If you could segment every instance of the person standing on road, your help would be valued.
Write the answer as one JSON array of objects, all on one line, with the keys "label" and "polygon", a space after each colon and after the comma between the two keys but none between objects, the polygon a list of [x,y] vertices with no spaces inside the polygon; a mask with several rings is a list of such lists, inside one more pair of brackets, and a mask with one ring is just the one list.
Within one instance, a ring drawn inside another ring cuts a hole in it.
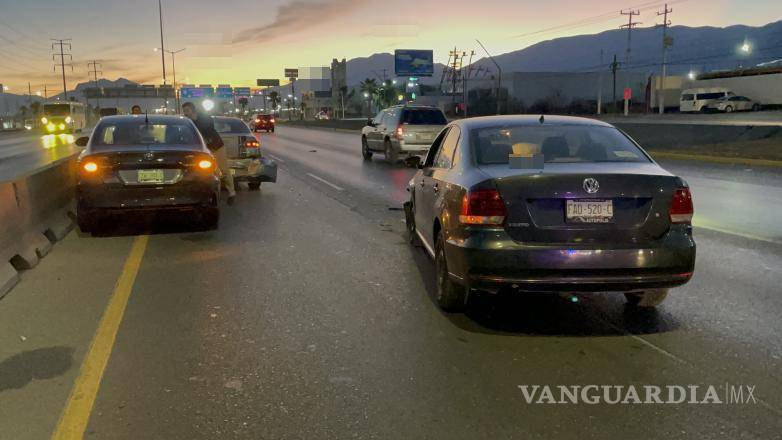
[{"label": "person standing on road", "polygon": [[235,199],[236,192],[235,191],[233,177],[230,171],[227,154],[223,141],[215,128],[213,119],[209,116],[198,111],[195,105],[191,102],[185,102],[182,106],[183,114],[194,122],[205,141],[207,146],[216,158],[217,164],[223,176],[223,182],[229,194],[227,201],[228,205],[232,205]]}]

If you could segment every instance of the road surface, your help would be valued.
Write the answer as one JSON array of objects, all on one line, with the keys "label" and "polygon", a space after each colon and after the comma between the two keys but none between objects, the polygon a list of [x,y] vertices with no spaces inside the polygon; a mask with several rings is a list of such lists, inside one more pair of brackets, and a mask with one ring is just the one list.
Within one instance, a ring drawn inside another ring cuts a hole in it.
[{"label": "road surface", "polygon": [[[48,439],[54,431],[83,428],[87,438],[104,439],[316,439],[479,439],[520,438],[775,439],[782,429],[782,369],[782,296],[782,249],[778,227],[757,217],[779,218],[779,207],[750,198],[752,185],[764,187],[758,197],[779,196],[782,180],[775,172],[671,163],[665,165],[692,180],[699,214],[728,232],[696,227],[698,258],[694,281],[675,291],[656,313],[625,310],[623,298],[607,295],[568,297],[540,295],[509,298],[481,298],[467,314],[442,314],[433,302],[433,266],[423,252],[406,244],[400,208],[412,170],[386,163],[379,157],[368,163],[361,160],[357,135],[279,126],[276,134],[263,135],[263,148],[280,162],[279,183],[264,185],[261,192],[240,191],[235,206],[224,208],[219,231],[196,232],[181,218],[138,218],[122,220],[99,236],[70,233],[0,304],[0,438]],[[751,386],[754,400],[744,404],[527,404],[520,386],[593,385],[625,386]],[[763,231],[740,221],[739,209],[754,209],[745,217],[767,228]],[[728,191],[720,211],[719,191]]]},{"label": "road surface", "polygon": [[0,138],[0,182],[12,180],[24,176],[74,154],[78,154],[79,148],[73,145],[76,135],[65,134],[49,135],[43,135],[39,133],[25,132],[16,132],[12,133],[4,133]]}]

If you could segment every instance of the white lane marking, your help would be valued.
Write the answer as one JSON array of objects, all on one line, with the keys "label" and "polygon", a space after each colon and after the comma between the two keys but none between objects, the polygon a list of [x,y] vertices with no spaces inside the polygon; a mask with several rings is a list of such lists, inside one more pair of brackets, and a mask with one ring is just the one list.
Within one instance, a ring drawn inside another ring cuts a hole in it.
[{"label": "white lane marking", "polygon": [[599,320],[611,327],[615,330],[639,342],[663,355],[679,363],[692,367],[693,365],[689,362],[679,357],[657,345],[641,337],[631,333],[624,329],[623,329],[601,316],[596,316]]},{"label": "white lane marking", "polygon": [[285,161],[284,160],[277,157],[273,155],[267,153],[267,157],[268,155],[269,157],[277,162],[281,163],[285,163]]},{"label": "white lane marking", "polygon": [[709,225],[709,226],[704,225],[696,221],[693,226],[697,229],[703,229],[717,232],[725,234],[739,237],[752,240],[760,241],[772,244],[778,245],[782,245],[782,241],[769,238],[766,238],[751,234],[748,234],[718,227]]},{"label": "white lane marking", "polygon": [[307,175],[339,191],[344,191],[344,188],[338,186],[322,178],[311,173],[307,173]]}]

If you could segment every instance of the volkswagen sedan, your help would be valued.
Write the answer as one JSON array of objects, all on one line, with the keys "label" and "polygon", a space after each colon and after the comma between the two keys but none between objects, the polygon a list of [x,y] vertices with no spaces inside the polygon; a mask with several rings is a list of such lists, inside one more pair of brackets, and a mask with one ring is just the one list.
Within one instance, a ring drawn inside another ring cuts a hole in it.
[{"label": "volkswagen sedan", "polygon": [[453,121],[438,135],[419,171],[409,183],[410,201],[404,205],[410,242],[420,243],[436,261],[437,301],[443,309],[459,309],[466,304],[469,294],[476,291],[591,292],[622,292],[632,306],[653,307],[661,303],[671,288],[685,284],[693,275],[696,247],[692,234],[693,203],[687,182],[661,168],[633,140],[612,125],[594,120],[570,117],[497,116]]}]

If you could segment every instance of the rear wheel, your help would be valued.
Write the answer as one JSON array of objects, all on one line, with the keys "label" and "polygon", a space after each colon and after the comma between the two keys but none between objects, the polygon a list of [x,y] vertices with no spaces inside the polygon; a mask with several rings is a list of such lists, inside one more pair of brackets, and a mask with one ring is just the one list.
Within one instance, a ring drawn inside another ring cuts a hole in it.
[{"label": "rear wheel", "polygon": [[251,180],[253,181],[248,181],[248,186],[249,190],[253,191],[257,191],[260,190],[261,184],[262,182],[258,180]]},{"label": "rear wheel", "polygon": [[404,204],[405,220],[407,235],[409,243],[415,246],[419,246],[419,240],[416,232],[415,219],[414,204],[412,200]]},{"label": "rear wheel", "polygon": [[399,157],[398,152],[394,149],[393,145],[390,140],[386,139],[384,143],[384,153],[387,161],[393,164],[397,162]]},{"label": "rear wheel", "polygon": [[369,150],[368,143],[366,137],[362,137],[362,151],[361,149],[362,156],[365,161],[369,161],[372,159],[373,153]]},{"label": "rear wheel", "polygon": [[97,213],[93,210],[82,208],[77,208],[76,216],[77,224],[79,228],[82,232],[91,232],[96,229],[97,221]]},{"label": "rear wheel", "polygon": [[436,299],[440,308],[446,311],[455,312],[462,310],[465,306],[466,294],[466,289],[453,281],[450,276],[444,248],[444,239],[440,233],[437,238],[435,246],[435,267],[436,273],[437,295]]},{"label": "rear wheel", "polygon": [[625,296],[629,305],[633,307],[642,308],[654,308],[660,305],[667,297],[669,290],[667,289],[655,289],[642,292],[631,292],[625,293]]},{"label": "rear wheel", "polygon": [[752,111],[756,111],[754,112],[760,111],[760,105],[758,104],[754,104],[752,107]]},{"label": "rear wheel", "polygon": [[209,230],[216,229],[219,223],[220,212],[218,208],[204,208],[200,213],[201,224],[204,228]]},{"label": "rear wheel", "polygon": [[725,108],[725,112],[728,113],[732,113],[734,110],[732,106],[728,106]]}]

